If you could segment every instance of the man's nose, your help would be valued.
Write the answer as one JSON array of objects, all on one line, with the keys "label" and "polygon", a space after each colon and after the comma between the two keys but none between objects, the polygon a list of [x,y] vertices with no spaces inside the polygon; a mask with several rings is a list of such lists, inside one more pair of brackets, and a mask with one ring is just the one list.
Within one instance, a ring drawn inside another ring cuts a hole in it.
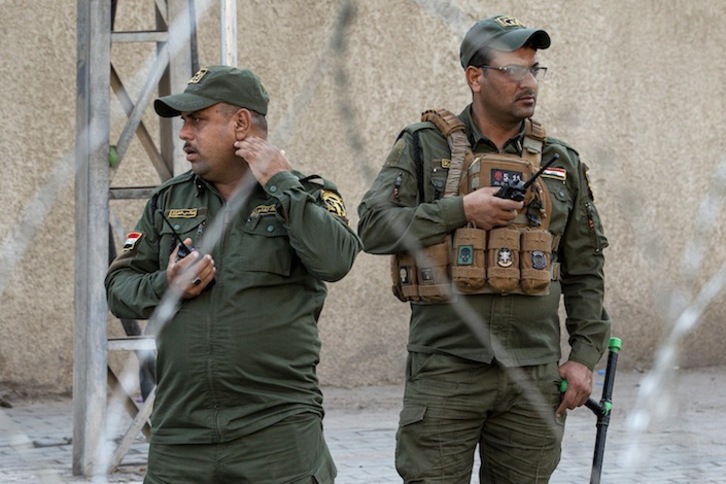
[{"label": "man's nose", "polygon": [[183,140],[187,140],[191,139],[191,130],[188,126],[186,122],[182,125],[182,126],[179,132],[179,138]]}]

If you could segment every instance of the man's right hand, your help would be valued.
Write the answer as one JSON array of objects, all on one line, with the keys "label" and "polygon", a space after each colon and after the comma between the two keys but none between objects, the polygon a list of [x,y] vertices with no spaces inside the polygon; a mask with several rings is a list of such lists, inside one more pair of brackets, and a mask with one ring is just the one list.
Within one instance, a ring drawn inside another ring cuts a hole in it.
[{"label": "man's right hand", "polygon": [[498,187],[483,187],[468,194],[463,197],[464,209],[467,220],[474,223],[477,227],[486,230],[501,226],[505,226],[511,223],[517,215],[519,210],[522,210],[524,206],[523,202],[499,198],[494,195],[499,191]]},{"label": "man's right hand", "polygon": [[[202,256],[198,251],[194,250],[187,256],[177,261],[178,245],[170,255],[168,265],[166,269],[167,279],[169,286],[178,285],[183,299],[189,299],[198,296],[206,286],[210,284],[216,273],[216,268],[213,260],[210,254]],[[192,240],[188,238],[183,241],[189,247],[191,248]]]}]

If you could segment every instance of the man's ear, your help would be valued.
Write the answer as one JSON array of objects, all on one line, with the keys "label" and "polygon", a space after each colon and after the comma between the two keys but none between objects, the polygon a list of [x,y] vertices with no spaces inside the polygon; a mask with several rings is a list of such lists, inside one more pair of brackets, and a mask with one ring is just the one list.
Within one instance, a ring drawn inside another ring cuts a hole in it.
[{"label": "man's ear", "polygon": [[477,92],[481,91],[481,78],[482,74],[480,69],[476,67],[472,66],[468,66],[465,72],[465,76],[470,88],[473,92]]},{"label": "man's ear", "polygon": [[235,125],[236,139],[240,141],[246,138],[251,133],[252,127],[252,119],[250,111],[244,108],[240,108],[235,115]]}]

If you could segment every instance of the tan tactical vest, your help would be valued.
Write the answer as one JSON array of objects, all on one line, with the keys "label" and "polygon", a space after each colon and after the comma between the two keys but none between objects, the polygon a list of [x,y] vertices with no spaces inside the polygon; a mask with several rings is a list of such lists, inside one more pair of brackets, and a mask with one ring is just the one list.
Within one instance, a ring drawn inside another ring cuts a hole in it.
[{"label": "tan tactical vest", "polygon": [[[541,295],[549,294],[549,281],[559,277],[552,263],[553,238],[548,229],[551,215],[551,201],[546,185],[540,178],[534,181],[525,196],[523,209],[512,224],[487,231],[470,224],[447,236],[444,242],[417,251],[397,254],[392,257],[393,292],[400,300],[429,303],[445,302],[455,294],[483,294],[487,293]],[[543,126],[530,118],[525,121],[524,142],[522,157],[504,153],[473,154],[468,142],[464,123],[446,109],[424,111],[422,121],[430,121],[446,136],[451,150],[451,161],[443,197],[465,195],[481,187],[502,185],[509,178],[514,177],[524,182],[531,178],[540,166],[545,135]]]}]

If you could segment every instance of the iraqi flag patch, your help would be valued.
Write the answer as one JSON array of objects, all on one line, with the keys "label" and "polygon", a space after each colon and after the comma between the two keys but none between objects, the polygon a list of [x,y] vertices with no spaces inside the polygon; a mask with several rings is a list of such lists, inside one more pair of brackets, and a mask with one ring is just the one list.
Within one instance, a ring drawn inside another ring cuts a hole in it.
[{"label": "iraqi flag patch", "polygon": [[127,235],[126,241],[123,246],[122,251],[126,252],[133,250],[141,239],[143,235],[139,232],[132,232]]},{"label": "iraqi flag patch", "polygon": [[548,168],[542,173],[542,177],[549,178],[553,178],[562,181],[566,181],[567,173],[564,168]]}]

